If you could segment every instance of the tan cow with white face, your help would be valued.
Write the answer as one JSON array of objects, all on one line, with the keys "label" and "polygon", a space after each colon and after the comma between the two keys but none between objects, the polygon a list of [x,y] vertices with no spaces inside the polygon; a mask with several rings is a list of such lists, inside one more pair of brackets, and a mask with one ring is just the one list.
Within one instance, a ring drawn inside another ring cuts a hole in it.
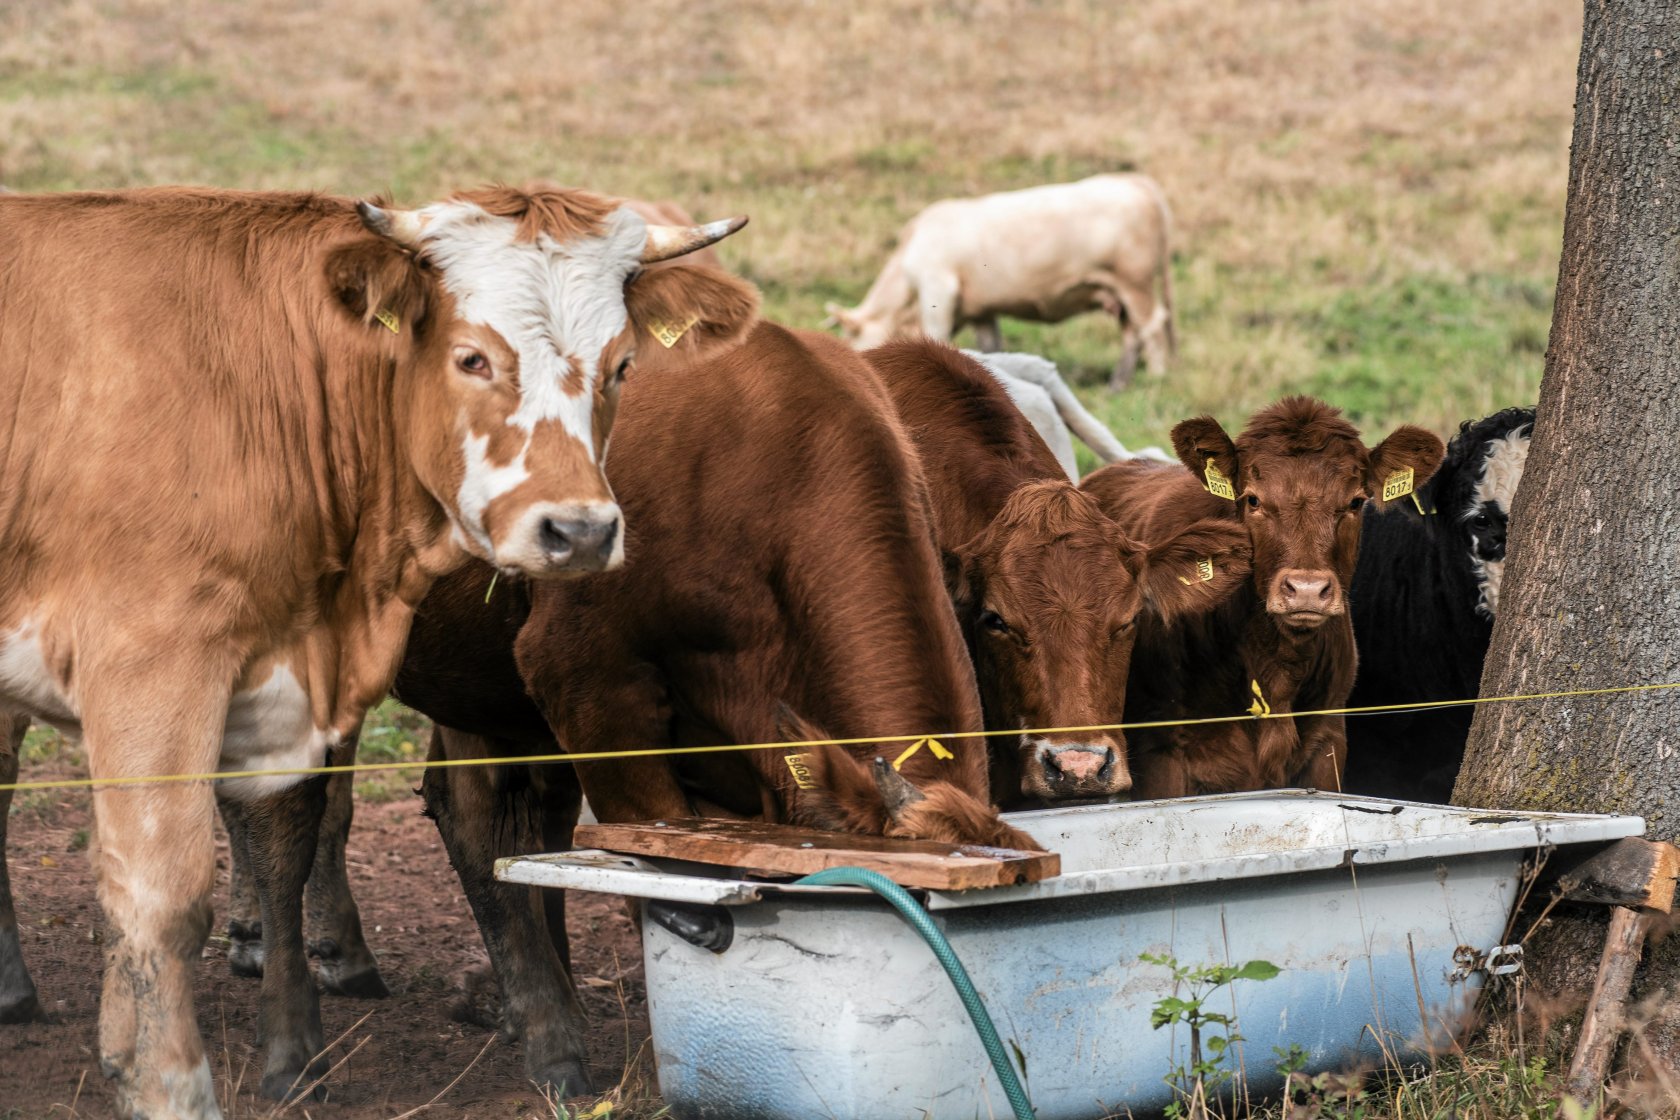
[{"label": "tan cow with white face", "polygon": [[[0,704],[84,736],[92,776],[108,779],[320,764],[389,687],[414,611],[434,580],[472,553],[509,572],[551,578],[612,567],[622,559],[620,511],[600,470],[614,403],[648,310],[705,320],[707,277],[676,267],[643,272],[643,265],[702,247],[739,227],[740,220],[686,229],[655,227],[609,200],[572,190],[491,188],[404,212],[313,195],[172,189],[0,198],[0,426],[9,433],[0,470]],[[100,898],[109,924],[99,1046],[124,1116],[203,1118],[220,1116],[193,1010],[190,970],[208,931],[214,866],[208,781],[100,787],[94,797]],[[270,1045],[264,1088],[282,1090],[321,1045],[317,1006],[264,998],[262,1030]],[[319,810],[319,781],[273,778],[224,781],[224,791],[249,800],[250,846],[261,861],[268,821]],[[301,944],[269,945],[265,983],[284,991],[307,978]],[[264,915],[297,905],[297,883],[264,883]],[[21,972],[15,938],[0,937],[0,973]]]}]

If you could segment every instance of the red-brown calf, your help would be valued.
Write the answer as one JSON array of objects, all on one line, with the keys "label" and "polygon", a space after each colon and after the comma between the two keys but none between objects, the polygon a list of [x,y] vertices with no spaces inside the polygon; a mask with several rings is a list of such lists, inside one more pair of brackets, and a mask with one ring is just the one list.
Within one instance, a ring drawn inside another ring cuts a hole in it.
[{"label": "red-brown calf", "polygon": [[[995,380],[977,363],[943,344],[923,340],[888,344],[865,354],[888,388],[918,452],[931,493],[936,540],[947,556],[947,583],[976,668],[987,730],[1085,728],[1120,722],[1137,620],[1144,613],[1165,620],[1210,609],[1247,577],[1249,544],[1241,527],[1219,517],[1171,525],[1139,544],[1066,479],[1050,452]],[[992,741],[992,792],[1001,802],[1098,797],[1125,793],[1132,785],[1125,737],[1118,731],[1037,731]]]},{"label": "red-brown calf", "polygon": [[[1145,537],[1190,519],[1221,517],[1244,528],[1252,545],[1253,577],[1210,613],[1169,625],[1146,619],[1139,636],[1128,685],[1127,721],[1171,720],[1237,714],[1254,705],[1279,713],[1343,707],[1355,676],[1356,654],[1345,602],[1358,551],[1362,506],[1369,501],[1398,498],[1430,477],[1445,451],[1438,437],[1407,424],[1370,450],[1336,409],[1307,397],[1291,397],[1258,412],[1235,442],[1211,416],[1184,421],[1173,430],[1174,446],[1185,467],[1137,462],[1110,465],[1088,476],[1081,486],[1130,532]],[[1344,721],[1337,715],[1134,731],[1135,795],[1157,797],[1303,785],[1338,790],[1346,749]]]}]

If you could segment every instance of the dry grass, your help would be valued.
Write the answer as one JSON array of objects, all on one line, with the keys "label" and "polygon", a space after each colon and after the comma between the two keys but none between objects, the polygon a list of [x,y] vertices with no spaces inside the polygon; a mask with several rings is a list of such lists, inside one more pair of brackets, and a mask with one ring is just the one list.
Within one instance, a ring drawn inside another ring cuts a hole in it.
[{"label": "dry grass", "polygon": [[1094,385],[1117,351],[1114,330],[1094,317],[1056,328],[1012,325],[1010,344],[1044,350],[1085,378],[1088,396],[1125,438],[1158,441],[1174,419],[1209,408],[1231,421],[1284,391],[1317,391],[1375,427],[1410,418],[1436,427],[1535,395],[1557,260],[1579,21],[1571,6],[1528,0],[1466,5],[1437,0],[1156,0],[1128,5],[1050,0],[878,0],[846,6],[766,0],[471,4],[462,0],[252,5],[195,0],[16,0],[0,12],[0,178],[23,190],[190,180],[233,186],[309,187],[420,200],[478,180],[545,176],[613,192],[676,198],[698,213],[750,212],[756,224],[724,250],[730,263],[763,284],[775,318],[814,326],[824,299],[861,295],[903,221],[931,199],[1137,166],[1163,182],[1178,214],[1181,362],[1169,377],[1112,400]]}]

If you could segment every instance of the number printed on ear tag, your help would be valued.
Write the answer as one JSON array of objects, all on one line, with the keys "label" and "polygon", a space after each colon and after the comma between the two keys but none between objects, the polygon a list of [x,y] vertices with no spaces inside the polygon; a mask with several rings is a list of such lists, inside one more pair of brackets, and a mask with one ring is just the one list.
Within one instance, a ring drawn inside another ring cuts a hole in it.
[{"label": "number printed on ear tag", "polygon": [[1236,500],[1236,492],[1230,480],[1221,472],[1213,459],[1208,458],[1205,469],[1206,489],[1215,496],[1232,501]]},{"label": "number printed on ear tag", "polygon": [[698,320],[699,316],[696,313],[683,322],[656,320],[648,323],[648,331],[667,349],[671,349]]},{"label": "number printed on ear tag", "polygon": [[[1210,582],[1214,577],[1215,570],[1212,557],[1197,559],[1195,569],[1197,578],[1196,582]],[[1180,575],[1180,582],[1190,586],[1194,581]]]},{"label": "number printed on ear tag", "polygon": [[387,309],[380,309],[374,312],[374,318],[394,334],[400,333],[400,321],[394,313]]},{"label": "number printed on ear tag", "polygon": [[1412,493],[1414,488],[1414,470],[1410,466],[1390,475],[1384,484],[1382,498],[1386,502]]},{"label": "number printed on ear tag", "polygon": [[815,781],[804,754],[791,754],[784,756],[784,760],[798,788],[803,789],[810,789],[815,788]]}]

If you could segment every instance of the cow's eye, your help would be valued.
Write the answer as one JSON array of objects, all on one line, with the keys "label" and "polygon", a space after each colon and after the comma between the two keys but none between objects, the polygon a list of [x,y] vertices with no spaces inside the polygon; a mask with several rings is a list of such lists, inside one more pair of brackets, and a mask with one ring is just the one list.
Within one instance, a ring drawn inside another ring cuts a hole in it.
[{"label": "cow's eye", "polygon": [[1009,632],[1009,626],[996,611],[986,610],[979,615],[978,623],[981,628],[994,633],[1005,634]]},{"label": "cow's eye", "polygon": [[1252,509],[1258,509],[1261,503],[1259,498],[1253,494],[1249,494],[1246,498],[1247,506]]},{"label": "cow's eye", "polygon": [[633,355],[625,357],[621,360],[616,369],[613,376],[615,382],[620,382],[625,378],[631,366],[633,359]]},{"label": "cow's eye", "polygon": [[1135,619],[1129,619],[1120,623],[1111,631],[1110,640],[1117,641],[1129,638],[1135,630],[1136,624]]},{"label": "cow's eye", "polygon": [[1349,504],[1350,511],[1357,512],[1361,510],[1366,501],[1365,497],[1359,496],[1353,498]]},{"label": "cow's eye", "polygon": [[1490,519],[1486,513],[1477,513],[1472,520],[1472,524],[1478,528],[1484,528],[1488,527],[1490,523]]},{"label": "cow's eye", "polygon": [[491,368],[488,359],[482,352],[475,350],[463,350],[457,352],[455,360],[458,368],[463,372],[471,376],[487,379],[491,376]]}]

